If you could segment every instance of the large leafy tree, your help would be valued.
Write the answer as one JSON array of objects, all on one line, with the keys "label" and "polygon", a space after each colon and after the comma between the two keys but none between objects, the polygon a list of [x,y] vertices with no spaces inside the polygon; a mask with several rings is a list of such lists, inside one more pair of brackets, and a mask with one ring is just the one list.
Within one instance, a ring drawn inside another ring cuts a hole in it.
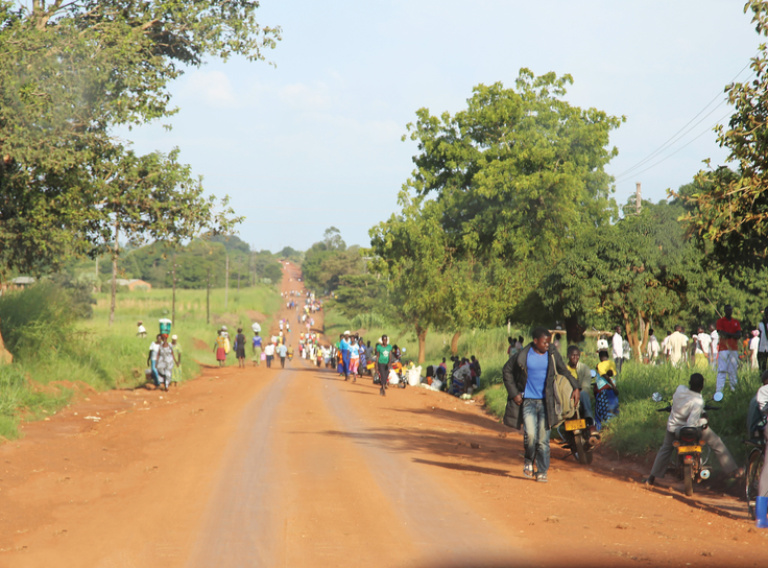
[{"label": "large leafy tree", "polygon": [[89,251],[108,217],[103,207],[104,169],[113,162],[116,145],[110,134],[112,126],[138,124],[172,114],[168,84],[190,66],[199,66],[207,55],[224,58],[237,53],[256,60],[279,39],[279,30],[261,27],[254,18],[258,2],[242,0],[205,0],[196,2],[115,0],[33,0],[30,4],[0,1],[0,212],[0,255],[4,265],[25,270],[64,259],[68,254]]},{"label": "large leafy tree", "polygon": [[420,207],[420,198],[413,202],[407,201],[405,195],[401,195],[404,212],[393,216],[369,230],[375,258],[372,263],[374,270],[385,277],[390,301],[397,316],[414,327],[418,340],[418,363],[425,362],[427,332],[431,329],[447,327],[450,320],[451,299],[449,274],[452,269],[452,259],[446,244],[445,235],[436,216],[424,215]]},{"label": "large leafy tree", "polygon": [[410,138],[418,143],[419,154],[414,157],[416,167],[404,188],[405,194],[434,199],[431,215],[435,213],[447,247],[456,264],[454,288],[456,303],[471,309],[459,308],[453,319],[458,326],[504,321],[514,308],[515,299],[521,300],[538,287],[544,273],[581,233],[606,225],[617,210],[611,195],[611,179],[603,168],[617,152],[609,146],[609,133],[624,120],[593,108],[584,110],[563,100],[572,77],[548,73],[538,77],[525,68],[521,70],[514,89],[499,84],[476,86],[465,110],[434,116],[426,109],[419,109],[416,122],[408,125]]},{"label": "large leafy tree", "polygon": [[[750,67],[754,74],[748,81],[731,83],[724,88],[727,98],[734,110],[727,127],[719,126],[715,129],[719,145],[729,151],[727,161],[736,168],[720,167],[699,173],[696,185],[687,187],[679,195],[691,210],[685,217],[692,232],[714,244],[713,252],[724,264],[764,266],[768,255],[768,249],[765,245],[768,234],[768,142],[768,48],[764,42],[751,60]],[[745,12],[752,10],[752,21],[759,35],[768,35],[768,3],[760,0],[750,0],[744,7]]]},{"label": "large leafy tree", "polygon": [[417,141],[420,153],[414,159],[416,167],[406,186],[418,195],[432,195],[443,205],[442,228],[459,252],[468,252],[485,257],[501,257],[507,260],[525,260],[531,256],[556,255],[558,248],[585,228],[593,228],[607,222],[616,208],[611,197],[610,178],[602,169],[617,152],[608,148],[610,130],[618,126],[622,120],[595,109],[584,110],[565,102],[566,86],[573,81],[569,75],[557,77],[553,72],[537,77],[527,69],[522,69],[514,89],[499,84],[476,86],[466,108],[452,116],[447,112],[438,117],[431,115],[427,108],[417,111],[418,120],[408,126],[411,139]]},{"label": "large leafy tree", "polygon": [[703,313],[691,313],[690,304],[697,304],[706,296],[719,300],[721,291],[704,268],[705,258],[698,249],[685,239],[683,224],[677,220],[683,211],[679,205],[662,202],[655,205],[645,201],[641,214],[628,214],[618,223],[581,234],[575,244],[551,270],[544,281],[542,297],[546,306],[568,317],[573,316],[598,329],[610,329],[620,324],[626,332],[635,357],[639,357],[646,343],[649,327],[692,322]]}]

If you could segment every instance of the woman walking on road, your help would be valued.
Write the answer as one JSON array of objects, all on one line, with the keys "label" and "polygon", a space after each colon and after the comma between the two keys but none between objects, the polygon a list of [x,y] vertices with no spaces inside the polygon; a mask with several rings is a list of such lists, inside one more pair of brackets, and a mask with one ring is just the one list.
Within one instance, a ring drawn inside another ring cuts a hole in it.
[{"label": "woman walking on road", "polygon": [[226,328],[223,328],[218,331],[218,333],[215,344],[213,349],[220,367],[224,367],[226,358],[226,347],[228,340],[226,333]]},{"label": "woman walking on road", "polygon": [[353,378],[353,382],[356,382],[357,373],[360,360],[360,348],[355,337],[351,337],[349,345],[349,372]]},{"label": "woman walking on road", "polygon": [[160,379],[160,384],[157,386],[162,386],[166,392],[168,391],[172,378],[173,370],[175,362],[175,358],[172,346],[168,343],[167,336],[168,335],[162,334],[162,343],[159,347],[157,355],[157,372]]},{"label": "woman walking on road", "polygon": [[235,349],[236,357],[238,361],[238,368],[245,368],[245,346],[246,340],[245,336],[242,332],[242,328],[238,328],[237,333],[235,340]]}]

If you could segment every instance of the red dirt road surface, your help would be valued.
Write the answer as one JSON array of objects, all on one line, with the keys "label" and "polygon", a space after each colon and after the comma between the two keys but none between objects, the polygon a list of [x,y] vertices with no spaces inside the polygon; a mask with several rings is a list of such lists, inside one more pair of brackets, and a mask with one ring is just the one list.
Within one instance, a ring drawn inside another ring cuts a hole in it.
[{"label": "red dirt road surface", "polygon": [[[577,465],[553,444],[549,484],[537,483],[522,476],[522,436],[487,416],[478,405],[420,388],[392,389],[382,398],[369,378],[346,383],[334,373],[296,358],[285,367],[213,368],[167,393],[142,389],[88,395],[49,420],[24,425],[24,439],[0,446],[0,567],[339,567],[664,566],[765,566],[768,549],[768,531],[757,530],[747,518],[744,504],[724,496],[684,498],[676,487],[649,489],[638,483],[639,473],[600,454],[589,467]],[[299,282],[286,280],[284,288],[298,288]]]}]

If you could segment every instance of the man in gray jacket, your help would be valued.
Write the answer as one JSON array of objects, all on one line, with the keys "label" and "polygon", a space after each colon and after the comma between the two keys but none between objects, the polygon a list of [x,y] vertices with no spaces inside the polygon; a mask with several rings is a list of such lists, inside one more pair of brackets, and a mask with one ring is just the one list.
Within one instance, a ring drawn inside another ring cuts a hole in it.
[{"label": "man in gray jacket", "polygon": [[[574,388],[572,397],[577,407],[580,399],[579,385],[576,379],[568,369],[558,351],[550,346],[550,334],[546,327],[537,327],[532,331],[533,341],[514,356],[509,359],[502,369],[503,381],[508,393],[508,399],[504,419],[505,425],[519,429],[522,425],[524,429],[525,461],[523,473],[528,477],[535,477],[538,482],[546,482],[550,459],[550,431],[556,418],[554,378],[556,373],[564,375]],[[534,461],[537,469],[534,473]]]}]

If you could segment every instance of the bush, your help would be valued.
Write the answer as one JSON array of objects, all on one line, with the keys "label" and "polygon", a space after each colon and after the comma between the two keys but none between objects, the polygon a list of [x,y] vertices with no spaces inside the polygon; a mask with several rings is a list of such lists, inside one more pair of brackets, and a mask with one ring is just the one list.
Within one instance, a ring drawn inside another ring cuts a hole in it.
[{"label": "bush", "polygon": [[22,360],[32,357],[45,357],[65,345],[72,328],[75,317],[71,295],[62,287],[49,282],[42,282],[24,290],[7,293],[0,300],[0,332],[9,351]]}]

